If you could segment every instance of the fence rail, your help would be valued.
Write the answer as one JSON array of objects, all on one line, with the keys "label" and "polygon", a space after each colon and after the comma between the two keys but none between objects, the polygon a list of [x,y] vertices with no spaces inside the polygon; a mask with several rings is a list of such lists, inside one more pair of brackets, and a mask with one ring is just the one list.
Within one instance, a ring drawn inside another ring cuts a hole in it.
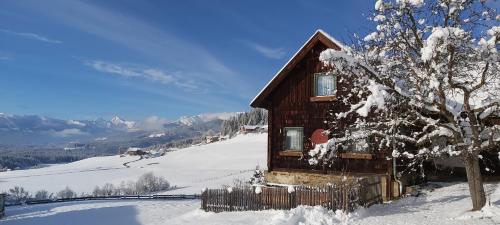
[{"label": "fence rail", "polygon": [[266,186],[262,187],[223,189],[210,189],[204,190],[201,196],[201,208],[206,211],[220,212],[227,211],[239,211],[276,209],[280,210],[285,209],[291,209],[301,205],[305,205],[314,206],[319,205],[331,210],[337,210],[352,211],[359,206],[367,207],[371,205],[382,201],[381,184],[380,179],[375,178],[361,181],[354,183],[332,185],[320,188],[314,187],[297,186],[293,188],[287,187],[270,187]]},{"label": "fence rail", "polygon": [[[169,200],[183,200],[196,199],[200,199],[200,195],[194,194],[196,195],[186,195],[180,194],[182,195],[127,195],[105,196],[95,196],[81,197],[71,198],[57,199],[35,200],[29,200],[22,203],[9,204],[5,204],[6,207],[11,206],[24,205],[24,204],[28,205],[43,204],[63,202],[79,201],[102,200],[132,200],[137,199],[146,200],[150,199]],[[0,196],[0,211],[1,209],[1,198]]]}]

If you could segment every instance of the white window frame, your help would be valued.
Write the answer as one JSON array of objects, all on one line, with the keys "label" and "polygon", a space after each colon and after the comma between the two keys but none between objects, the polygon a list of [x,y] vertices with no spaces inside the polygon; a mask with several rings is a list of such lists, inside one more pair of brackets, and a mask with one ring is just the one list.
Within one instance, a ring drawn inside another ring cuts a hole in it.
[{"label": "white window frame", "polygon": [[[368,135],[367,137],[358,139],[353,141],[353,143],[350,143],[347,148],[346,151],[347,152],[368,153],[370,153],[372,152],[372,148],[371,143],[370,144],[371,139]],[[358,129],[350,129],[351,134],[355,132],[360,132],[360,130]],[[358,149],[362,149],[363,150],[358,150]]]},{"label": "white window frame", "polygon": [[[315,73],[314,76],[314,96],[317,97],[324,97],[335,96],[337,89],[337,77],[334,73],[330,72],[322,72],[320,73]],[[321,76],[332,76],[334,88],[331,95],[318,95],[318,77],[320,77]]]},{"label": "white window frame", "polygon": [[[283,151],[296,151],[300,152],[303,151],[304,147],[303,138],[304,140],[304,134],[303,127],[284,127],[283,131]],[[300,134],[301,134],[299,139],[300,145],[299,143],[300,149],[289,149],[287,146],[287,131],[289,130],[300,130]]]}]

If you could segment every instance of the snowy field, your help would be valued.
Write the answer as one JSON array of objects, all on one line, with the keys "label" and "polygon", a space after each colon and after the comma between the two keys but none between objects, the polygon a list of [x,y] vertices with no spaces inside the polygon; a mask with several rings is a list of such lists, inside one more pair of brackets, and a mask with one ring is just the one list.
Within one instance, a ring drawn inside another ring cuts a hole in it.
[{"label": "snowy field", "polygon": [[325,210],[320,207],[301,207],[288,211],[270,210],[272,211],[209,213],[199,210],[200,202],[196,200],[176,201],[97,201],[66,203],[12,207],[7,208],[7,216],[0,221],[0,225],[64,225],[68,224],[75,225],[101,224],[106,225],[175,225],[179,224],[192,225],[212,224],[229,225],[271,224],[276,225],[301,224],[308,225],[349,224],[358,225],[364,224],[369,225],[380,224],[389,225],[393,224],[426,225],[487,225],[500,224],[500,184],[487,184],[486,189],[490,198],[491,205],[487,206],[480,212],[470,212],[470,200],[466,183],[456,183],[454,184],[436,184],[444,187],[434,189],[433,191],[427,190],[419,197],[410,197],[387,204],[376,205],[366,209],[360,209],[349,216]]},{"label": "snowy field", "polygon": [[[500,183],[491,183],[486,185],[490,205],[485,207],[482,212],[470,212],[471,204],[466,183],[444,184],[431,184],[442,187],[434,189],[426,189],[420,197],[410,197],[387,204],[377,205],[367,209],[360,209],[348,216],[326,210],[320,207],[301,207],[288,211],[275,210],[254,212],[208,213],[200,210],[200,200],[167,201],[153,200],[92,201],[9,207],[6,210],[6,217],[0,220],[0,225],[63,225],[67,224],[76,225],[100,224],[107,225],[128,225],[223,224],[307,224],[311,225],[336,224],[398,224],[433,225],[500,224]],[[151,172],[163,176],[179,188],[167,193],[199,193],[203,187],[219,187],[225,184],[232,184],[235,179],[248,179],[256,165],[265,166],[267,134],[247,134],[226,141],[200,146],[196,146],[169,153],[162,157],[133,161],[139,158],[130,156],[124,157],[117,156],[92,158],[72,163],[36,169],[5,172],[0,174],[0,191],[6,190],[14,186],[22,186],[31,191],[43,189],[56,192],[68,186],[77,192],[91,192],[96,185],[102,185],[107,182],[118,184],[123,181],[135,180],[144,173]],[[130,162],[127,167],[122,164]]]},{"label": "snowy field", "polygon": [[[165,177],[171,184],[180,187],[175,190],[168,191],[168,193],[176,193],[191,194],[200,193],[202,188],[208,187],[212,188],[219,187],[224,184],[232,184],[235,179],[248,179],[257,165],[264,169],[266,164],[266,152],[267,134],[253,134],[241,135],[229,140],[200,146],[195,146],[168,153],[164,156],[131,162],[140,158],[137,156],[129,156],[123,157],[115,156],[91,158],[67,164],[54,165],[37,169],[11,171],[0,173],[0,192],[6,191],[15,186],[20,186],[32,192],[43,189],[52,192],[58,192],[67,186],[79,194],[83,192],[91,193],[96,185],[102,186],[106,183],[119,184],[123,181],[134,181],[144,173],[152,172],[156,175]],[[128,168],[122,164],[132,162],[127,164]]]}]

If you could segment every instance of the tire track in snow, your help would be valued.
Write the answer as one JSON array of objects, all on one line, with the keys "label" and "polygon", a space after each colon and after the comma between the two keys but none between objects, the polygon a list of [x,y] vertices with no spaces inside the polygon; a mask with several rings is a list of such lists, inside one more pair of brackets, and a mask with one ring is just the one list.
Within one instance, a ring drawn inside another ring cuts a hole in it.
[{"label": "tire track in snow", "polygon": [[123,166],[127,167],[125,168],[130,168],[130,166],[128,164],[139,161],[143,159],[143,156],[140,156],[140,158],[135,160],[123,163]]}]

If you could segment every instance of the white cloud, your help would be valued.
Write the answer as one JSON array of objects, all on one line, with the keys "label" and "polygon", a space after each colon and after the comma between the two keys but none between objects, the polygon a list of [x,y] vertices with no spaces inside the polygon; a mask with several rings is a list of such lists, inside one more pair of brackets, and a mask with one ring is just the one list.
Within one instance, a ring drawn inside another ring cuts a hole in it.
[{"label": "white cloud", "polygon": [[286,51],[282,48],[273,48],[265,46],[262,45],[254,42],[247,41],[243,41],[247,46],[251,48],[255,51],[268,58],[275,59],[280,59],[284,57],[286,53]]},{"label": "white cloud", "polygon": [[[35,0],[19,1],[19,6],[32,10],[68,27],[83,33],[92,35],[103,40],[111,42],[113,46],[120,46],[125,50],[131,50],[130,54],[143,58],[143,62],[161,66],[161,71],[167,71],[166,75],[171,75],[175,79],[168,85],[174,85],[179,88],[166,88],[154,86],[148,83],[141,83],[133,82],[137,79],[126,79],[118,84],[128,86],[133,89],[158,95],[171,99],[182,100],[190,105],[176,105],[176,107],[191,107],[198,105],[226,108],[230,105],[241,108],[241,99],[247,99],[249,95],[253,95],[255,90],[248,83],[251,79],[242,76],[224,64],[224,62],[204,46],[192,39],[185,39],[189,35],[200,35],[194,31],[189,31],[178,33],[172,31],[166,26],[162,26],[136,17],[132,14],[120,11],[116,8],[107,7],[101,4],[95,4],[90,1],[76,0],[69,1],[63,0],[54,0],[49,4],[40,4]],[[220,96],[231,93],[236,98],[220,98]],[[156,77],[158,73],[149,71],[149,77]],[[184,92],[179,94],[179,89]],[[33,7],[34,3],[38,7]]]},{"label": "white cloud", "polygon": [[76,120],[69,120],[65,122],[69,125],[74,125],[82,127],[86,126],[86,124]]},{"label": "white cloud", "polygon": [[100,72],[118,75],[126,77],[137,77],[152,81],[157,81],[166,84],[171,83],[177,79],[173,76],[168,74],[162,70],[149,68],[131,67],[119,65],[117,64],[100,61],[88,61],[84,63],[84,64]]},{"label": "white cloud", "polygon": [[75,128],[70,128],[72,129],[66,129],[59,131],[52,131],[51,134],[52,136],[59,137],[66,137],[78,135],[86,135],[89,133],[84,132],[79,129]]},{"label": "white cloud", "polygon": [[145,129],[146,130],[158,130],[162,129],[164,125],[170,122],[169,120],[156,116],[151,116],[147,118],[142,122],[140,124],[141,128]]},{"label": "white cloud", "polygon": [[38,34],[32,33],[21,32],[17,32],[5,29],[0,29],[0,31],[4,33],[21,37],[44,42],[56,44],[60,44],[63,42],[58,40],[48,38]]},{"label": "white cloud", "polygon": [[[225,65],[203,46],[191,41],[186,41],[185,39],[165,30],[152,25],[145,21],[135,18],[130,14],[125,14],[112,9],[93,4],[88,1],[77,1],[55,0],[51,2],[59,7],[54,7],[50,4],[38,4],[36,9],[57,20],[83,32],[88,33],[113,42],[151,57],[161,60],[163,64],[173,70],[198,71],[203,71],[205,76],[215,77],[233,76],[235,73]],[[28,3],[25,7],[32,7]]]}]

